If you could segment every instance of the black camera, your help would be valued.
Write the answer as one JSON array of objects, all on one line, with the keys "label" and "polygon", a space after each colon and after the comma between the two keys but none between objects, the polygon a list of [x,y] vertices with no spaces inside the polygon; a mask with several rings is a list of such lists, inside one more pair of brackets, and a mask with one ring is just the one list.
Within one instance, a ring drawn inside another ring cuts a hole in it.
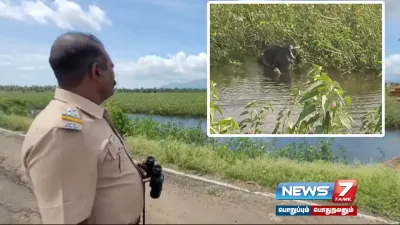
[{"label": "black camera", "polygon": [[164,180],[164,176],[162,172],[162,168],[161,165],[157,165],[154,157],[150,156],[148,156],[146,162],[146,178],[150,178],[149,183],[150,188],[151,186],[150,196],[154,199],[156,199],[160,197]]}]

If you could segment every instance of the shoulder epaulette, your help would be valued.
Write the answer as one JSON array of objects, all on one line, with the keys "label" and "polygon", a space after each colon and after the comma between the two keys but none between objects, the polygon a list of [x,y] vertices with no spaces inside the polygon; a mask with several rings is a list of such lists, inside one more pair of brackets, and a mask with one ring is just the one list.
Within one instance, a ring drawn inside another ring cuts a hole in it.
[{"label": "shoulder epaulette", "polygon": [[61,117],[63,121],[63,128],[68,129],[77,130],[81,130],[82,128],[83,121],[79,114],[78,110],[70,108],[67,108],[65,112],[62,113]]}]

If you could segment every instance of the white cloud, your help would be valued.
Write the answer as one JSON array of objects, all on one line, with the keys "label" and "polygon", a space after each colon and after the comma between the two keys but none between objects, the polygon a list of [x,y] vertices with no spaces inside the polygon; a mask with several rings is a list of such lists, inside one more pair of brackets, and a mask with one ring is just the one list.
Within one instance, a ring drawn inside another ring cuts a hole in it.
[{"label": "white cloud", "polygon": [[58,27],[64,29],[74,29],[78,27],[87,27],[99,31],[102,29],[103,25],[110,25],[111,21],[107,17],[105,11],[104,11],[95,5],[89,5],[87,11],[83,10],[79,4],[75,2],[67,0],[55,0],[51,5],[42,0],[23,0],[18,4],[14,4],[8,0],[0,0],[0,17],[4,17],[26,22],[30,22],[34,21],[38,23],[45,24],[53,23]]},{"label": "white cloud", "polygon": [[30,66],[22,66],[18,68],[20,69],[18,70],[25,70],[29,71],[30,70],[34,70],[37,68]]},{"label": "white cloud", "polygon": [[128,61],[121,61],[116,63],[115,68],[118,76],[127,77],[140,80],[158,80],[181,81],[187,81],[197,79],[205,79],[207,71],[207,56],[204,52],[197,55],[188,55],[183,52],[178,52],[177,54],[169,56],[165,58],[158,56],[152,55],[141,57],[136,60]]},{"label": "white cloud", "polygon": [[[201,79],[206,79],[207,65],[207,56],[204,52],[197,55],[189,55],[183,52],[179,52],[174,55],[170,55],[166,57],[152,55],[140,57],[135,60],[125,60],[113,59],[115,66],[115,70],[117,78],[118,86],[129,87],[129,88],[142,86],[149,87],[159,86],[175,82],[186,82]],[[44,53],[40,54],[36,53],[11,53],[9,54],[0,54],[0,59],[2,70],[7,72],[5,76],[0,75],[0,83],[10,83],[10,76],[17,75],[23,80],[13,79],[12,82],[17,85],[42,85],[44,79],[55,81],[52,77],[52,72],[48,62],[48,55]],[[29,81],[21,75],[29,74]]]},{"label": "white cloud", "polygon": [[18,68],[20,70],[41,70],[46,69],[46,68],[48,64],[48,56],[44,55],[45,54],[29,53],[12,53],[10,54],[0,54],[0,60],[2,64],[1,64],[3,68],[10,67]]},{"label": "white cloud", "polygon": [[395,54],[387,56],[385,60],[386,78],[387,81],[400,81],[400,54]]}]

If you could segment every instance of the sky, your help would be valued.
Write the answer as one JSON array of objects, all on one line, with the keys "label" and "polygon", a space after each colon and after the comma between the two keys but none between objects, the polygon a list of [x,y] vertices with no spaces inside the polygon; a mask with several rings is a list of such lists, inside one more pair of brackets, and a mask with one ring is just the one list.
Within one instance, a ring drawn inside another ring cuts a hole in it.
[{"label": "sky", "polygon": [[[0,85],[56,85],[56,81],[48,62],[48,58],[51,45],[57,36],[67,31],[76,30],[92,33],[102,41],[114,62],[117,77],[118,87],[135,88],[146,87],[144,88],[158,87],[169,83],[186,82],[207,78],[207,0],[73,0],[0,0],[0,70]],[[400,40],[400,4],[400,0],[386,0],[386,80],[400,81]]]}]

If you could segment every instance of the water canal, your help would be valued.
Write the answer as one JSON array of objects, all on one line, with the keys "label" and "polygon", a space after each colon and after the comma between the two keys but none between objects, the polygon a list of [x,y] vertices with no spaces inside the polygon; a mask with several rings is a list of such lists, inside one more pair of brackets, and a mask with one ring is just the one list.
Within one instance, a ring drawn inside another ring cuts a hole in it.
[{"label": "water canal", "polygon": [[[379,160],[387,160],[400,155],[399,147],[400,145],[400,132],[396,131],[386,130],[385,137],[372,137],[368,138],[352,137],[335,138],[333,144],[333,148],[336,154],[342,154],[339,150],[341,147],[346,149],[345,156],[348,160],[358,160],[362,163],[368,163]],[[179,123],[186,127],[197,127],[199,124],[204,133],[206,133],[206,119],[204,118],[183,117],[177,116],[152,116],[153,119],[161,123],[165,123],[170,122],[175,123]],[[275,146],[279,147],[283,147],[291,143],[296,142],[296,143],[303,142],[304,138],[294,137],[288,138],[285,137],[281,138],[276,138]],[[314,137],[305,138],[309,144],[318,145],[320,138]],[[146,114],[131,114],[129,118],[144,118],[149,116]],[[252,138],[253,140],[272,141],[274,138]],[[223,142],[228,140],[228,138],[216,138],[218,141]]]}]

